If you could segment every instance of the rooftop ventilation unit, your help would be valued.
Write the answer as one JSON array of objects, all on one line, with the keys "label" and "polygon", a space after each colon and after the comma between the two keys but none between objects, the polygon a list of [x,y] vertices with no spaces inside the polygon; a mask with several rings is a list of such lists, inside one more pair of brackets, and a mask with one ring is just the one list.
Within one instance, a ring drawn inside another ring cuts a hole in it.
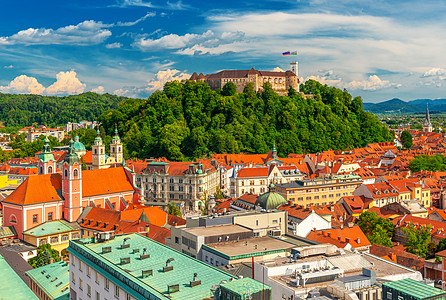
[{"label": "rooftop ventilation unit", "polygon": [[174,284],[176,285],[169,285],[168,288],[168,293],[170,293],[168,294],[177,292],[181,289],[179,289],[179,284]]},{"label": "rooftop ventilation unit", "polygon": [[102,247],[102,254],[110,253],[112,251],[111,248],[112,247]]},{"label": "rooftop ventilation unit", "polygon": [[145,278],[153,275],[153,271],[151,270],[142,270],[142,278]]},{"label": "rooftop ventilation unit", "polygon": [[130,257],[124,257],[126,258],[121,258],[120,261],[120,265],[122,265],[129,264],[130,262]]},{"label": "rooftop ventilation unit", "polygon": [[198,280],[196,279],[198,275],[199,274],[195,273],[194,272],[193,281],[190,282],[190,286],[193,287],[200,285],[201,285],[201,280]]}]

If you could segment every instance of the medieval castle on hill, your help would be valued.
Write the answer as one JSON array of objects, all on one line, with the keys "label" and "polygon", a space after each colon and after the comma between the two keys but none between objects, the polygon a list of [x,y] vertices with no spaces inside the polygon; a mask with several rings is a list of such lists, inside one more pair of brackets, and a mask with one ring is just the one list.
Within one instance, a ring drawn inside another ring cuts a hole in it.
[{"label": "medieval castle on hill", "polygon": [[299,93],[298,64],[298,62],[290,62],[290,70],[284,72],[268,71],[260,71],[253,68],[249,70],[224,70],[214,74],[203,75],[202,73],[198,74],[194,72],[189,80],[198,82],[199,81],[208,83],[212,90],[221,90],[226,83],[233,82],[237,88],[237,92],[243,92],[244,87],[250,83],[254,83],[254,91],[261,91],[265,82],[269,82],[274,90],[280,94],[285,94],[291,86]]}]

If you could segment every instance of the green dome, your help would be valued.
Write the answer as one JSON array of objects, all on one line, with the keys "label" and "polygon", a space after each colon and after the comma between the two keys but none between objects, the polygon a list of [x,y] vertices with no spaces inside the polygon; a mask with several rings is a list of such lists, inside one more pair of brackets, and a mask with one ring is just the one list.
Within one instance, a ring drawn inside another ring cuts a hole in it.
[{"label": "green dome", "polygon": [[275,209],[279,207],[284,204],[287,204],[287,200],[281,195],[280,194],[275,192],[275,187],[272,183],[269,187],[269,191],[263,194],[258,197],[255,203],[255,206],[259,206],[264,209]]},{"label": "green dome", "polygon": [[75,152],[82,151],[86,151],[86,149],[84,145],[84,144],[79,141],[79,137],[77,135],[75,138],[75,143],[74,141],[73,147]]}]

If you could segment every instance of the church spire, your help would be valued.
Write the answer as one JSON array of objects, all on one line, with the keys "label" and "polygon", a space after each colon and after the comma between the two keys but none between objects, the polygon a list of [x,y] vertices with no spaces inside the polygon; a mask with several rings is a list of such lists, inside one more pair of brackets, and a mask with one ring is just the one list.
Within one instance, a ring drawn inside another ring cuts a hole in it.
[{"label": "church spire", "polygon": [[426,132],[432,132],[433,129],[432,126],[430,119],[429,111],[428,109],[428,105],[427,105],[425,121],[423,125],[423,131]]}]

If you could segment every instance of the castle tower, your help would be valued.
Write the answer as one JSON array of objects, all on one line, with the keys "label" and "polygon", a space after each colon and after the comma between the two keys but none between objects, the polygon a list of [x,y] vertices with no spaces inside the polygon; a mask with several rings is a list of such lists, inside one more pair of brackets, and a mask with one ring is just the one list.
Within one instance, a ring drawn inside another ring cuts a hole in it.
[{"label": "castle tower", "polygon": [[432,124],[431,124],[429,112],[428,108],[428,104],[427,106],[426,115],[424,124],[423,125],[423,132],[432,132],[433,130]]},{"label": "castle tower", "polygon": [[294,62],[290,62],[290,69],[297,77],[298,75],[298,62],[296,61]]},{"label": "castle tower", "polygon": [[46,135],[44,142],[44,146],[42,151],[39,157],[38,166],[38,174],[48,174],[55,173],[56,171],[56,162],[50,148],[49,141],[48,137]]},{"label": "castle tower", "polygon": [[116,125],[115,126],[115,132],[114,136],[110,145],[110,156],[115,158],[116,163],[122,163],[123,161],[123,148],[121,140],[119,136],[118,131]]},{"label": "castle tower", "polygon": [[64,201],[64,206],[63,211],[62,218],[70,222],[76,221],[76,220],[82,212],[82,166],[77,155],[74,150],[74,141],[71,139],[70,144],[69,152],[64,160],[62,168],[62,193]]},{"label": "castle tower", "polygon": [[94,141],[94,143],[92,146],[92,169],[101,169],[105,168],[105,147],[103,144],[102,139],[100,136],[100,132],[98,127],[97,132],[97,136]]}]

